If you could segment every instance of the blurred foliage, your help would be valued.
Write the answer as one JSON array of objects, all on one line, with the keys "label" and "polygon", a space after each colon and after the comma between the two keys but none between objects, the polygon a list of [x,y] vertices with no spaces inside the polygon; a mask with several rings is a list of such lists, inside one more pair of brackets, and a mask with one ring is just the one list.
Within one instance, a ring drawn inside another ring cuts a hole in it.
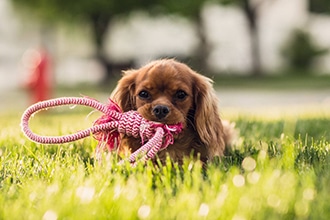
[{"label": "blurred foliage", "polygon": [[169,13],[175,13],[181,15],[190,19],[196,20],[200,18],[202,8],[206,2],[209,2],[209,0],[182,0],[178,1],[174,0],[165,0],[161,2],[162,7]]},{"label": "blurred foliage", "polygon": [[307,70],[302,72],[308,72],[312,68],[313,64],[317,58],[323,55],[328,52],[328,49],[322,48],[315,43],[309,33],[301,29],[297,29],[293,31],[292,35],[283,47],[282,52],[283,57],[285,58],[290,68],[301,70]]},{"label": "blurred foliage", "polygon": [[309,9],[311,12],[318,13],[328,13],[329,15],[330,11],[330,1],[328,0],[309,0]]},{"label": "blurred foliage", "polygon": [[113,1],[115,0],[95,0],[91,1],[87,0],[81,0],[78,2],[74,0],[28,0],[30,1],[22,0],[12,0],[15,6],[20,7],[24,7],[29,10],[33,11],[33,15],[41,16],[48,21],[61,19],[65,18],[76,19],[84,19],[87,21],[94,16],[99,16],[106,17],[109,19],[117,15],[125,14],[129,13],[134,10],[141,9],[145,9],[156,4],[156,1],[146,0],[139,1],[129,0]]},{"label": "blurred foliage", "polygon": [[212,0],[215,2],[219,2],[221,4],[225,5],[236,4],[240,6],[243,6],[245,4],[252,4],[253,0],[252,1],[250,0]]}]

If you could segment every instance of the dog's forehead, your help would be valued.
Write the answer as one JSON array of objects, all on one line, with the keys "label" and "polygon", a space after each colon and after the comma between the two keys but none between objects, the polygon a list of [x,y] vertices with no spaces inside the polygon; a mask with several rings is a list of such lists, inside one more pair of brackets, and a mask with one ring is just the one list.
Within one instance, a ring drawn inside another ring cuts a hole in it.
[{"label": "dog's forehead", "polygon": [[192,75],[189,70],[184,68],[173,65],[169,65],[159,64],[160,65],[155,65],[141,72],[142,73],[138,75],[137,79],[137,84],[141,84],[147,86],[166,89],[169,87],[173,89],[174,89],[187,86],[190,87],[192,86]]},{"label": "dog's forehead", "polygon": [[143,81],[152,81],[162,83],[169,83],[173,84],[174,81],[181,81],[187,82],[191,81],[191,77],[192,75],[189,70],[176,65],[155,65],[150,68],[146,69],[142,75],[140,75],[140,80]]}]

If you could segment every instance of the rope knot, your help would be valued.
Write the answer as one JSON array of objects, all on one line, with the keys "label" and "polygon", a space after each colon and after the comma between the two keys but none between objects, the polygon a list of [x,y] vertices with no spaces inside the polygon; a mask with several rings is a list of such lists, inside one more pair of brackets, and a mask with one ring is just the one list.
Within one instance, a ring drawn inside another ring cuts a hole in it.
[{"label": "rope knot", "polygon": [[[136,111],[131,110],[123,113],[118,105],[109,99],[109,104],[106,106],[111,114],[105,114],[95,121],[93,125],[99,125],[111,122],[116,122],[117,129],[108,130],[102,131],[93,137],[99,141],[99,146],[105,143],[109,150],[115,150],[119,146],[120,140],[120,133],[137,138],[141,138],[141,144],[145,144],[145,140],[148,140],[155,136],[157,128],[161,128],[163,131],[164,140],[161,145],[159,149],[164,149],[169,145],[174,143],[174,138],[173,134],[177,134],[181,132],[182,128],[182,124],[170,125],[163,124],[156,122],[150,121],[144,118]],[[115,118],[112,112],[116,112],[121,113]]]},{"label": "rope knot", "polygon": [[128,136],[132,136],[136,138],[140,137],[143,138],[145,134],[145,130],[146,132],[150,127],[149,122],[141,116],[138,112],[134,111],[130,111],[123,113],[121,118],[119,122],[118,131],[118,132],[127,134]]}]

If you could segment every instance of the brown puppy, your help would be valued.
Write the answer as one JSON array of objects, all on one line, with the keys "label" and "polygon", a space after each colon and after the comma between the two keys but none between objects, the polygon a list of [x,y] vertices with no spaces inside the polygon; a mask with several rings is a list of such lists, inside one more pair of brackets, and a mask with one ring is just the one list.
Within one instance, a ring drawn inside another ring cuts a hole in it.
[{"label": "brown puppy", "polygon": [[[118,83],[117,87],[113,93],[113,99],[121,108],[125,112],[131,110],[136,110],[145,118],[149,120],[169,124],[183,123],[183,131],[175,137],[174,145],[168,145],[168,148],[158,153],[158,156],[163,162],[167,154],[175,161],[182,161],[183,157],[192,155],[197,156],[204,162],[217,156],[222,156],[225,148],[226,142],[229,138],[224,132],[223,126],[219,116],[219,111],[217,105],[217,100],[212,85],[212,80],[195,72],[186,65],[171,59],[165,59],[152,62],[137,70],[133,70],[125,71],[123,77]],[[133,137],[124,136],[119,147],[120,152],[135,152],[141,145],[141,140]]]}]

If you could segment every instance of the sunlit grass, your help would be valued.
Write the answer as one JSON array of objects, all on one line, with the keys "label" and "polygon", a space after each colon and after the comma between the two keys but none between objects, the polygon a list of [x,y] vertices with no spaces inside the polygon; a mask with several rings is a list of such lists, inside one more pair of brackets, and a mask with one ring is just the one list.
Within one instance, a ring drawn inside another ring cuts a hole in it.
[{"label": "sunlit grass", "polygon": [[[68,144],[48,146],[32,143],[21,134],[19,125],[20,115],[1,116],[2,126],[0,136],[0,219],[173,219],[330,219],[330,159],[329,148],[330,134],[329,130],[330,118],[324,115],[319,115],[304,117],[288,117],[280,119],[267,119],[244,116],[232,117],[241,133],[237,144],[221,161],[214,161],[205,168],[200,162],[187,158],[182,166],[168,162],[163,166],[155,166],[150,163],[133,167],[128,164],[118,165],[115,157],[105,156],[101,163],[95,162],[93,157],[96,141],[91,138]],[[86,118],[87,113],[75,114],[64,112],[60,114],[42,114],[35,117],[31,124],[35,131],[54,135],[72,132],[84,128],[92,123],[94,117]]]}]

